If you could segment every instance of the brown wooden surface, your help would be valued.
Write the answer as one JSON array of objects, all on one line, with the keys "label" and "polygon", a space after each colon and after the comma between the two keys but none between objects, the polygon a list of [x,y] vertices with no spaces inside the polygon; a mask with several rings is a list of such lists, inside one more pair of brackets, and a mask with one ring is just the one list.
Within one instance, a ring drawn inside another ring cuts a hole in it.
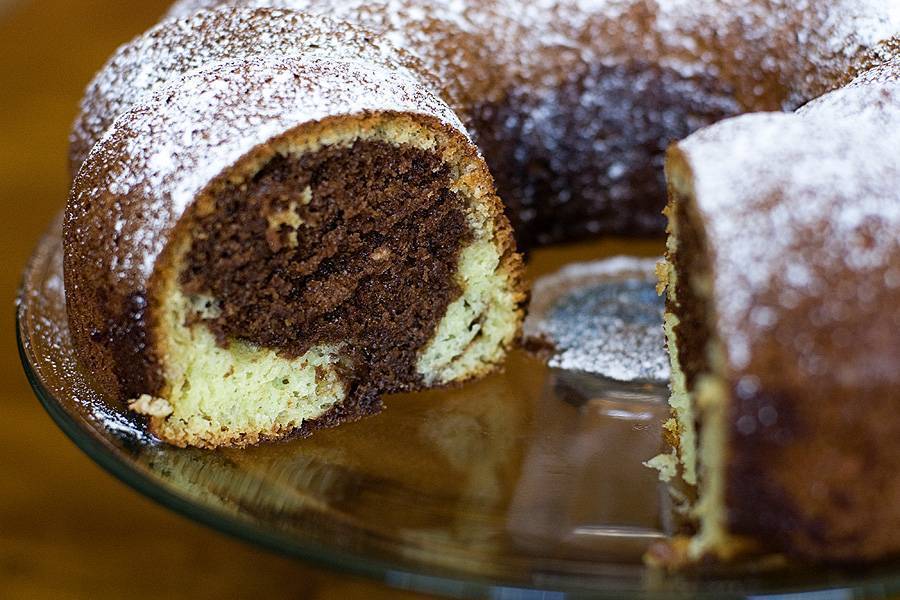
[{"label": "brown wooden surface", "polygon": [[0,358],[3,374],[0,383],[0,598],[176,598],[285,597],[343,599],[415,598],[420,596],[393,591],[371,582],[314,568],[238,542],[173,514],[127,488],[90,461],[54,425],[33,396],[21,371],[14,339],[13,303],[20,272],[36,240],[52,215],[62,207],[67,193],[66,140],[82,89],[113,49],[153,23],[168,4],[166,0],[0,0],[0,307]]}]

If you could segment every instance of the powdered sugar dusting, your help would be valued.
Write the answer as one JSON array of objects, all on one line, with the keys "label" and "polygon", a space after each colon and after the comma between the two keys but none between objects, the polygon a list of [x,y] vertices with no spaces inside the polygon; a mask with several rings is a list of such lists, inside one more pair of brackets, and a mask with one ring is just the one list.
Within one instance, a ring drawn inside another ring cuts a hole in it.
[{"label": "powdered sugar dusting", "polygon": [[[379,66],[370,62],[305,59],[256,58],[214,63],[172,81],[117,119],[104,138],[94,147],[78,177],[67,215],[70,240],[78,244],[74,250],[108,262],[108,269],[114,277],[147,279],[168,238],[167,234],[203,187],[255,147],[297,126],[337,115],[351,115],[388,111],[427,116],[461,131],[462,125],[448,106],[424,90],[417,78],[401,70]],[[123,218],[126,228],[114,237],[102,231],[103,223]],[[94,248],[100,239],[103,248]]]},{"label": "powdered sugar dusting", "polygon": [[[748,367],[761,344],[771,344],[773,339],[799,360],[792,366],[808,376],[822,376],[826,364],[841,383],[876,378],[898,381],[897,368],[887,347],[896,346],[896,333],[900,320],[900,291],[887,285],[891,273],[900,269],[900,117],[900,83],[894,71],[865,73],[849,86],[826,96],[796,114],[758,114],[732,119],[696,134],[679,145],[692,169],[696,200],[713,252],[714,290],[718,324],[732,365],[739,370]],[[873,331],[872,323],[882,323],[895,340],[868,344],[849,333]]]},{"label": "powdered sugar dusting", "polygon": [[[99,137],[78,178],[69,210],[70,240],[86,248],[101,244],[93,258],[114,277],[148,276],[170,229],[201,188],[255,146],[303,122],[368,110],[407,111],[431,116],[462,132],[464,122],[484,153],[521,232],[532,230],[540,243],[607,231],[658,232],[663,194],[661,161],[666,144],[723,118],[750,111],[792,109],[845,83],[859,70],[875,65],[836,96],[825,96],[797,115],[761,115],[739,118],[702,133],[685,144],[712,214],[742,199],[746,214],[717,223],[735,254],[721,259],[747,267],[730,300],[730,313],[768,328],[776,311],[759,307],[758,292],[783,277],[788,291],[814,287],[820,263],[802,253],[799,239],[770,243],[746,228],[775,235],[793,225],[805,232],[823,211],[838,214],[825,230],[837,237],[878,230],[878,242],[828,256],[872,269],[884,268],[883,228],[893,224],[892,213],[870,198],[895,198],[884,185],[900,180],[893,165],[877,159],[896,155],[893,137],[892,97],[884,75],[897,73],[899,17],[897,0],[495,0],[184,0],[173,7],[168,21],[119,51],[91,86],[74,133],[73,163],[76,167]],[[753,207],[763,194],[819,198],[801,208],[787,203],[762,217]],[[733,357],[749,356],[750,342],[734,323]],[[778,299],[790,305],[812,295]],[[231,7],[197,14],[198,8]],[[110,235],[107,223],[121,223]],[[330,21],[325,14],[353,23]]]},{"label": "powdered sugar dusting", "polygon": [[541,72],[557,84],[560,78],[549,69],[559,60],[547,53],[576,55],[581,62],[615,64],[635,59],[661,64],[689,77],[699,74],[730,75],[721,71],[725,61],[738,60],[749,64],[740,74],[748,76],[750,84],[762,82],[751,71],[761,67],[766,77],[781,72],[791,88],[803,83],[798,77],[816,70],[844,69],[859,51],[896,35],[900,29],[900,9],[894,0],[604,0],[539,0],[525,3],[518,0],[353,0],[337,3],[330,0],[180,0],[169,10],[168,17],[184,17],[199,9],[220,6],[262,6],[296,10],[345,19],[388,35],[393,42],[423,56],[435,73],[459,75],[445,55],[431,55],[436,40],[445,35],[434,29],[435,22],[464,34],[459,46],[476,40],[485,48],[478,58],[524,77]]},{"label": "powdered sugar dusting", "polygon": [[[524,243],[550,242],[573,236],[614,231],[661,232],[663,221],[659,214],[665,199],[662,165],[666,145],[718,120],[748,111],[792,109],[838,85],[874,45],[898,32],[895,0],[579,0],[347,0],[182,0],[173,6],[168,16],[190,18],[198,9],[217,7],[273,7],[288,12],[303,11],[301,21],[317,14],[348,21],[418,58],[422,67],[416,69],[461,118],[484,153]],[[153,41],[134,47],[133,58],[146,52],[148,65],[157,60],[144,46],[165,47],[175,60],[160,62],[176,72],[222,53],[201,26],[184,52],[172,50],[181,44],[170,23]],[[311,52],[303,37],[273,30],[273,44],[262,35],[261,53]],[[119,108],[86,105],[87,131],[74,135],[89,144]],[[226,53],[254,52],[241,46],[242,28],[224,16],[218,26]],[[123,79],[114,73],[101,77],[114,92],[99,96],[125,98]],[[107,68],[127,74],[129,59]],[[324,53],[340,56],[339,43],[324,46]],[[73,165],[88,151],[76,145]],[[180,21],[183,30],[199,29],[196,24]],[[146,68],[150,76],[168,69]],[[299,40],[293,50],[289,38]]]},{"label": "powdered sugar dusting", "polygon": [[[260,57],[326,57],[342,60],[368,60],[392,70],[407,69],[410,74],[418,63],[410,55],[384,42],[379,36],[346,23],[314,15],[302,15],[294,11],[262,10],[230,10],[199,11],[184,19],[160,24],[121,48],[114,54],[88,87],[72,132],[72,173],[76,172],[92,147],[117,117],[164,84],[193,70],[221,61]],[[190,136],[181,141],[189,146]]]},{"label": "powdered sugar dusting", "polygon": [[666,381],[670,375],[661,322],[664,305],[656,290],[655,259],[641,259],[630,257],[615,257],[607,260],[569,265],[556,273],[539,279],[535,282],[529,314],[524,325],[525,344],[539,347],[552,346],[548,360],[549,366],[570,371],[588,372],[619,381]]}]

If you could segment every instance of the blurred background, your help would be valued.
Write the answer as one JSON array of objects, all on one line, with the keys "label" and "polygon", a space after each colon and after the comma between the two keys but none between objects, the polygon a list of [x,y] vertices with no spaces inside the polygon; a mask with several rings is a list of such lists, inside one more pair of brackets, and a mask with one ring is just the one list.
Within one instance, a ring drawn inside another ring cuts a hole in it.
[{"label": "blurred background", "polygon": [[23,374],[16,349],[13,309],[20,274],[34,245],[54,214],[63,208],[69,185],[66,161],[67,137],[83,88],[115,48],[152,25],[167,8],[167,0],[0,0],[0,307],[0,358],[3,374],[0,397],[0,598],[176,598],[287,597],[324,599],[421,597],[389,590],[374,583],[313,568],[230,539],[171,513],[127,488],[88,459],[56,428],[34,397]]}]

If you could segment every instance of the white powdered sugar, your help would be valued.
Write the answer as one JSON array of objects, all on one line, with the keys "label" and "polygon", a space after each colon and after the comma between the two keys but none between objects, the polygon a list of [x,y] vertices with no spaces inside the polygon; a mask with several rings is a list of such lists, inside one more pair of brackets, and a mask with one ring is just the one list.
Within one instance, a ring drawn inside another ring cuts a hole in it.
[{"label": "white powdered sugar", "polygon": [[117,117],[165,83],[193,70],[221,61],[255,58],[279,57],[332,58],[342,60],[368,60],[393,70],[416,67],[416,61],[406,53],[386,43],[377,36],[346,23],[312,15],[302,15],[293,11],[216,10],[197,12],[184,19],[160,24],[118,50],[90,84],[82,101],[81,112],[73,128],[72,139],[73,148],[72,171],[76,173],[91,148]]},{"label": "white powdered sugar", "polygon": [[848,341],[837,341],[833,336],[871,312],[897,330],[883,304],[898,306],[898,293],[889,291],[890,274],[900,269],[900,85],[895,72],[865,74],[852,84],[809,105],[797,114],[754,114],[726,121],[692,136],[678,145],[690,165],[696,203],[710,246],[718,330],[734,369],[747,368],[758,345],[775,339],[791,346],[804,362],[796,367],[813,376],[826,364],[837,364],[837,377],[896,376],[896,367],[861,348],[849,352]]},{"label": "white powdered sugar", "polygon": [[[462,132],[462,125],[448,106],[424,90],[418,79],[405,71],[377,65],[371,62],[305,59],[257,58],[214,63],[177,78],[119,117],[85,162],[75,185],[76,194],[69,205],[67,225],[72,236],[88,247],[99,239],[107,249],[90,253],[110,262],[110,272],[121,277],[148,278],[168,238],[164,233],[171,229],[201,190],[254,148],[295,127],[337,115],[356,115],[388,111],[426,116]],[[125,231],[115,237],[93,230],[119,218],[126,222]],[[95,214],[97,203],[102,203],[99,222]]]},{"label": "white powdered sugar", "polygon": [[[100,76],[88,96],[73,137],[73,170],[113,117],[166,78],[183,73],[207,61],[252,56],[296,55],[346,58],[347,50],[368,54],[367,34],[391,62],[417,59],[416,71],[460,117],[485,155],[503,197],[517,215],[520,238],[527,243],[557,241],[571,234],[542,224],[554,219],[554,206],[580,213],[565,226],[577,235],[611,232],[659,232],[664,224],[659,212],[664,200],[663,159],[666,145],[718,120],[748,111],[793,109],[836,86],[878,42],[897,33],[896,0],[576,0],[347,0],[184,0],[171,7],[168,23],[121,50]],[[329,25],[311,15],[353,22],[356,31],[328,38]],[[246,10],[262,7],[293,14],[298,22],[286,24],[284,15],[250,19]],[[238,8],[217,18],[196,14],[200,8]]]},{"label": "white powdered sugar", "polygon": [[553,368],[590,373],[618,381],[665,382],[670,374],[661,322],[664,304],[656,290],[656,259],[642,259],[631,257],[615,257],[599,261],[569,265],[555,273],[538,279],[534,284],[531,303],[523,329],[524,343],[542,348],[549,346],[548,364]]}]

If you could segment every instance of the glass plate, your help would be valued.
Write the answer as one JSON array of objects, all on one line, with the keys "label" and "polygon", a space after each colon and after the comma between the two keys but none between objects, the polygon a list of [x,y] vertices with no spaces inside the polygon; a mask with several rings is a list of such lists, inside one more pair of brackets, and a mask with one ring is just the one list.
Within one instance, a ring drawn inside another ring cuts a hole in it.
[{"label": "glass plate", "polygon": [[[56,221],[36,250],[26,272],[17,309],[19,347],[25,371],[40,401],[63,431],[95,461],[140,492],[193,519],[240,538],[329,567],[376,578],[392,586],[459,597],[488,596],[500,598],[757,596],[804,592],[827,598],[882,597],[900,591],[900,567],[896,564],[850,570],[742,565],[671,575],[644,567],[641,558],[647,547],[666,538],[671,522],[667,498],[654,473],[640,464],[660,451],[660,425],[667,416],[665,387],[647,383],[618,384],[582,373],[548,369],[542,362],[518,351],[511,357],[504,373],[462,388],[388,397],[383,414],[299,439],[242,450],[206,451],[168,447],[154,439],[139,420],[118,405],[108,403],[90,386],[74,358],[67,330],[61,269],[60,220]],[[619,253],[651,255],[660,250],[660,241],[619,241],[541,251],[531,258],[530,275],[549,272],[563,263]]]}]

